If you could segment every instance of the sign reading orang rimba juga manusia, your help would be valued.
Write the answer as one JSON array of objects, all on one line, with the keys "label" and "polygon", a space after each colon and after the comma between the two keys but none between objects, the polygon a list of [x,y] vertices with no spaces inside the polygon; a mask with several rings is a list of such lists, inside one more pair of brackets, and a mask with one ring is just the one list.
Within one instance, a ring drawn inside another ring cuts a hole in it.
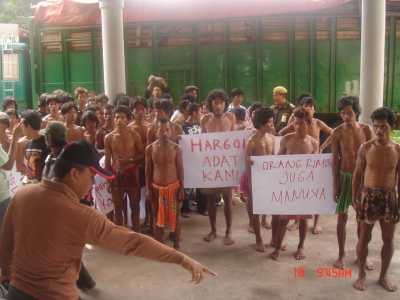
[{"label": "sign reading orang rimba juga manusia", "polygon": [[256,214],[285,215],[318,214],[334,214],[336,205],[334,201],[333,192],[332,159],[332,154],[312,154],[310,155],[288,155],[260,156],[250,157],[253,162],[251,170],[252,179],[253,211]]}]

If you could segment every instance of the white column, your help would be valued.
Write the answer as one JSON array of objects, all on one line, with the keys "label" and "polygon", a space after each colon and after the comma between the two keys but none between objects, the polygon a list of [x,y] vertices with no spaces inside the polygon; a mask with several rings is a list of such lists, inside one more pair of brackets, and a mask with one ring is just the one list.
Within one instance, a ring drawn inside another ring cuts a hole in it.
[{"label": "white column", "polygon": [[385,35],[385,18],[386,14],[385,7],[385,0],[363,0],[362,5],[361,45],[361,59],[360,82],[360,101],[362,112],[360,120],[366,123],[371,123],[370,118],[371,113],[377,108],[383,105],[384,89],[384,79]]},{"label": "white column", "polygon": [[104,75],[104,82],[105,94],[109,97],[111,104],[118,93],[126,93],[125,62],[123,24],[123,14],[124,0],[100,0],[102,32],[103,67]]}]

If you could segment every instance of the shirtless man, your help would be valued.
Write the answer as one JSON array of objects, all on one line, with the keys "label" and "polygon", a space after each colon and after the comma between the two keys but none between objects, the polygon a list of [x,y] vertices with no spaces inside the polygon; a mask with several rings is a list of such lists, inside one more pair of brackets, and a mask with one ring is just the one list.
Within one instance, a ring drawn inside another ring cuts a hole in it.
[{"label": "shirtless man", "polygon": [[133,117],[134,117],[132,122],[130,123],[128,127],[132,129],[137,131],[137,133],[141,136],[143,144],[146,145],[147,143],[147,134],[150,124],[146,122],[145,116],[146,118],[146,104],[145,100],[141,97],[137,97],[134,101],[132,105]]},{"label": "shirtless man", "polygon": [[[305,109],[298,107],[293,112],[294,116],[293,125],[295,132],[287,134],[282,138],[278,155],[308,154],[315,154],[319,153],[319,144],[317,140],[307,134],[307,117],[308,113]],[[297,250],[294,255],[296,260],[301,260],[305,258],[304,252],[304,244],[307,232],[307,218],[310,216],[280,216],[280,223],[277,232],[277,242],[275,246],[275,251],[270,256],[272,259],[277,260],[279,256],[289,220],[294,218],[299,221],[299,242]]]},{"label": "shirtless man", "polygon": [[[308,136],[309,135],[318,141],[320,140],[320,136],[321,130],[328,138],[332,133],[332,129],[328,126],[322,121],[318,119],[314,118],[315,110],[315,104],[314,99],[310,96],[302,97],[298,104],[298,106],[303,108],[307,113],[306,128]],[[287,133],[294,131],[294,125],[293,123],[294,117],[293,114],[290,120],[289,118],[289,123],[286,127],[279,131],[279,135],[284,135]],[[313,234],[319,234],[323,231],[319,223],[319,215],[315,215],[313,228],[312,230]],[[289,230],[292,230],[298,227],[296,226],[289,226]]]},{"label": "shirtless man", "polygon": [[[147,145],[147,134],[150,124],[146,120],[146,104],[145,100],[141,97],[137,97],[132,104],[133,117],[133,121],[128,125],[128,127],[139,134],[142,140],[143,145]],[[140,190],[145,186],[145,160],[143,159],[139,164],[139,174]],[[146,214],[144,226],[150,228],[151,228],[152,224],[152,219],[151,217],[152,213],[151,206],[151,202],[146,201]]]},{"label": "shirtless man", "polygon": [[41,179],[46,157],[47,157],[49,151],[46,145],[44,136],[40,134],[41,122],[41,115],[35,111],[28,110],[23,113],[22,118],[23,130],[25,138],[18,141],[16,152],[16,164],[17,170],[24,175],[23,184],[36,183],[40,181]]},{"label": "shirtless man", "polygon": [[[173,112],[174,106],[171,100],[166,99],[162,99],[154,103],[155,115],[155,121],[150,127],[147,133],[147,145],[153,143],[157,138],[156,134],[157,132],[157,126],[158,122],[161,118],[165,118],[170,119]],[[173,142],[178,143],[179,141],[179,136],[183,134],[182,127],[177,124],[171,122],[171,133],[170,137]]]},{"label": "shirtless man", "polygon": [[84,126],[81,124],[82,116],[82,115],[86,107],[87,102],[88,98],[88,90],[82,87],[78,87],[74,90],[74,94],[77,104],[78,108],[78,112],[77,121],[78,125]]},{"label": "shirtless man", "polygon": [[[224,90],[212,90],[207,97],[207,105],[210,112],[201,119],[201,124],[202,133],[220,132],[233,131],[236,123],[235,117],[232,113],[226,112],[228,105],[229,97]],[[211,229],[210,233],[203,238],[207,242],[211,242],[217,238],[216,222],[217,210],[216,204],[222,194],[224,201],[224,208],[226,224],[226,230],[224,240],[224,244],[228,246],[234,244],[231,234],[232,220],[232,188],[223,188],[213,189],[203,189],[202,192],[208,200],[208,210]]]},{"label": "shirtless man", "polygon": [[152,202],[153,216],[156,221],[154,232],[155,237],[158,241],[163,242],[164,228],[168,224],[173,234],[174,248],[179,250],[180,234],[181,230],[180,221],[180,207],[184,196],[183,185],[183,171],[182,156],[180,146],[172,141],[170,137],[171,131],[171,122],[167,119],[162,118],[158,121],[157,128],[157,136],[160,137],[146,148],[146,200]]},{"label": "shirtless man", "polygon": [[346,225],[348,218],[348,209],[352,202],[352,192],[351,188],[352,180],[352,176],[355,166],[357,156],[357,152],[361,144],[371,139],[372,133],[368,126],[358,122],[357,118],[360,113],[358,98],[351,96],[341,98],[338,104],[338,108],[343,124],[339,125],[333,132],[331,140],[332,158],[332,168],[334,181],[333,184],[335,201],[337,202],[336,213],[338,214],[337,223],[337,236],[339,248],[339,256],[337,260],[333,266],[340,269],[344,269],[345,246],[346,234]]},{"label": "shirtless man", "polygon": [[128,195],[132,212],[131,216],[132,220],[133,230],[138,231],[139,229],[140,214],[139,197],[138,163],[143,160],[144,154],[143,144],[139,135],[127,127],[131,114],[129,108],[125,106],[118,106],[114,111],[114,117],[115,129],[105,137],[105,165],[106,169],[112,171],[116,178],[110,184],[114,206],[115,223],[118,225],[123,225],[123,202],[125,194]]},{"label": "shirtless man", "polygon": [[360,235],[357,247],[359,266],[359,271],[358,278],[353,285],[354,288],[361,291],[365,289],[366,272],[365,270],[368,251],[368,245],[371,239],[372,232],[375,222],[379,222],[381,229],[383,244],[381,255],[382,263],[381,270],[378,282],[387,291],[393,292],[398,289],[387,277],[387,273],[394,251],[393,239],[396,224],[399,220],[399,205],[397,192],[400,190],[400,145],[392,141],[390,137],[390,133],[396,122],[396,116],[390,109],[383,107],[375,110],[371,115],[373,130],[376,136],[375,138],[361,145],[358,152],[356,165],[352,181],[352,193],[353,205],[356,209],[358,221],[360,222]]},{"label": "shirtless man", "polygon": [[90,110],[88,110],[83,113],[82,118],[82,122],[81,122],[84,129],[83,137],[90,143],[93,145],[97,144],[96,143],[96,135],[99,122],[97,117],[95,113]]},{"label": "shirtless man", "polygon": [[76,124],[78,109],[74,103],[73,102],[69,102],[62,105],[61,110],[64,120],[64,124],[67,130],[67,134],[66,137],[67,143],[70,143],[83,139],[83,135],[84,131],[83,128],[77,125]]},{"label": "shirtless man", "polygon": [[[251,187],[251,166],[251,156],[261,156],[274,154],[275,137],[269,133],[274,126],[274,114],[272,110],[268,108],[261,108],[255,112],[254,118],[252,119],[254,127],[257,131],[255,133],[248,141],[246,148],[246,172],[248,175],[248,186]],[[259,215],[254,215],[252,208],[252,195],[251,188],[249,188],[247,206],[256,238],[256,251],[261,252],[265,252],[265,250],[260,230],[260,220]]]},{"label": "shirtless man", "polygon": [[114,108],[111,104],[106,104],[103,109],[104,115],[104,125],[99,128],[96,133],[96,149],[99,151],[104,151],[104,144],[105,136],[112,131],[113,131],[114,127],[114,117],[113,112]]},{"label": "shirtless man", "polygon": [[49,122],[54,121],[56,121],[63,122],[63,118],[59,111],[60,107],[60,105],[59,98],[55,95],[49,95],[46,99],[47,105],[49,109],[49,114],[44,117],[42,121],[42,128],[46,128]]}]

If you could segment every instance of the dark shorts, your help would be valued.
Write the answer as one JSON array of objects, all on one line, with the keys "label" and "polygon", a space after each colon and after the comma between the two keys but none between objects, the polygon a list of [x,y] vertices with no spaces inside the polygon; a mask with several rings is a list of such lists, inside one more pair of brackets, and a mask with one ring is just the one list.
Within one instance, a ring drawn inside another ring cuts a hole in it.
[{"label": "dark shorts", "polygon": [[373,224],[377,221],[383,220],[384,222],[391,223],[398,223],[400,215],[398,199],[396,193],[396,191],[379,188],[364,188],[362,192],[361,200],[357,204],[357,219],[362,222],[369,224]]}]

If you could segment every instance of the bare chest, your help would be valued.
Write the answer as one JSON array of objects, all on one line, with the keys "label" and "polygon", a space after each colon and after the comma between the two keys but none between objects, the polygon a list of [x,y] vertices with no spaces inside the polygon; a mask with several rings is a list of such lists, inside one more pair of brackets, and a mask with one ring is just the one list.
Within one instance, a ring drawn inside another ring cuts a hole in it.
[{"label": "bare chest", "polygon": [[133,139],[131,135],[129,134],[121,134],[115,133],[117,134],[113,134],[111,147],[114,154],[118,154],[120,156],[125,156],[123,157],[131,156],[134,154],[135,148],[135,144]]},{"label": "bare chest", "polygon": [[311,139],[301,139],[293,138],[288,141],[287,142],[286,147],[287,153],[285,154],[312,154],[314,151],[313,142],[312,144]]},{"label": "bare chest", "polygon": [[160,165],[167,165],[175,162],[176,160],[176,151],[173,147],[169,146],[158,145],[154,145],[152,153],[152,157],[155,164]]},{"label": "bare chest", "polygon": [[368,168],[376,170],[383,174],[389,172],[393,170],[398,166],[399,156],[396,150],[393,146],[372,146],[366,153],[366,163]]},{"label": "bare chest", "polygon": [[207,123],[204,126],[206,132],[220,132],[231,131],[233,126],[231,120],[226,117],[221,117],[223,118],[213,118],[209,119]]}]

